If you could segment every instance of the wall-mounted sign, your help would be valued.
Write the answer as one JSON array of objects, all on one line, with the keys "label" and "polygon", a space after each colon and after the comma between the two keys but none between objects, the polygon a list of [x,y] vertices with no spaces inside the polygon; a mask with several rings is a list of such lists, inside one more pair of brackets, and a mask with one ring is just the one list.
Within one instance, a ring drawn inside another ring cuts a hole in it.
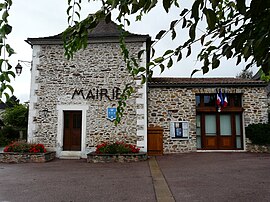
[{"label": "wall-mounted sign", "polygon": [[112,121],[116,119],[116,108],[107,108],[107,120],[108,118],[111,122]]},{"label": "wall-mounted sign", "polygon": [[176,122],[170,122],[170,135],[172,139],[176,139],[179,138],[184,139],[188,139],[189,137],[189,123],[186,121],[178,121]]},{"label": "wall-mounted sign", "polygon": [[83,98],[84,99],[101,100],[106,99],[110,101],[115,100],[119,100],[120,98],[121,93],[121,89],[117,87],[114,87],[114,88],[110,90],[103,88],[100,89],[96,88],[91,89],[87,91],[86,91],[82,89],[75,89],[72,96],[72,98],[73,100],[75,96],[79,96]]}]

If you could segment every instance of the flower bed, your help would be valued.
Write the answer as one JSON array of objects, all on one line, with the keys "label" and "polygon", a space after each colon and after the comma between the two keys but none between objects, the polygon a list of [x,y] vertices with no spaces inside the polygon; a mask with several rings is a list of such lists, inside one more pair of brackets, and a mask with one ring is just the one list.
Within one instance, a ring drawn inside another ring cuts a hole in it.
[{"label": "flower bed", "polygon": [[24,142],[20,141],[22,142],[14,142],[4,148],[3,153],[0,153],[0,162],[7,163],[16,163],[37,162],[45,162],[50,161],[54,159],[56,155],[56,152],[47,152],[43,144],[32,144]]},{"label": "flower bed", "polygon": [[5,153],[0,153],[0,162],[5,163],[41,163],[50,161],[54,159],[56,155],[56,152],[37,153],[28,153],[10,152],[3,152]]},{"label": "flower bed", "polygon": [[114,143],[104,143],[97,145],[96,151],[91,153],[87,154],[87,161],[88,163],[107,162],[135,162],[140,161],[147,160],[147,153],[139,153],[140,149],[135,146],[136,145],[127,144],[123,142],[116,142]]}]

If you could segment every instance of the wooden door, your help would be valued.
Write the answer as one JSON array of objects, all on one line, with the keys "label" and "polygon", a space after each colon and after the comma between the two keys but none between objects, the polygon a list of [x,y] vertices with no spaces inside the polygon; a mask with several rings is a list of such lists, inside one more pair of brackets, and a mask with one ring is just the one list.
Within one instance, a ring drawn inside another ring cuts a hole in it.
[{"label": "wooden door", "polygon": [[233,118],[232,114],[219,114],[218,117],[218,122],[219,129],[218,133],[219,149],[225,149],[223,150],[230,149],[235,149],[235,134],[233,131],[232,116]]},{"label": "wooden door", "polygon": [[201,145],[197,146],[199,148],[209,150],[223,150],[238,149],[242,149],[242,135],[241,126],[242,128],[241,119],[241,114],[229,113],[203,113],[198,116],[201,117],[201,126],[199,129],[201,133],[201,136],[197,136],[201,141]]},{"label": "wooden door", "polygon": [[82,117],[82,112],[80,111],[64,111],[64,131],[63,146],[63,150],[66,151],[81,151],[81,137]]},{"label": "wooden door", "polygon": [[148,128],[147,142],[148,154],[150,156],[163,155],[163,128],[159,127],[152,127]]}]

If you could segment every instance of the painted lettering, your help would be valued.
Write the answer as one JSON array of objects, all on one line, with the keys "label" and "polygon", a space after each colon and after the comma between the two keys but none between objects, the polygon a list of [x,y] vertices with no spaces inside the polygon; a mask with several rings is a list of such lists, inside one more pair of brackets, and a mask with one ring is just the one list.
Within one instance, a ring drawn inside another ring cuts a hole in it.
[{"label": "painted lettering", "polygon": [[95,100],[95,96],[93,95],[92,90],[89,90],[88,94],[87,95],[86,99],[91,99]]},{"label": "painted lettering", "polygon": [[75,89],[72,96],[72,98],[73,100],[75,96],[80,96],[84,99],[90,100],[108,100],[110,101],[115,100],[119,100],[120,98],[121,93],[121,89],[117,87],[115,87],[111,90],[110,90],[103,88],[99,89],[97,88],[89,89],[87,93],[82,90],[84,89],[77,90],[79,89]]},{"label": "painted lettering", "polygon": [[81,88],[78,92],[78,89],[75,89],[74,94],[73,92],[72,99],[73,99],[75,95],[79,95],[77,96],[82,95],[83,99],[85,99],[83,92],[83,91]]}]

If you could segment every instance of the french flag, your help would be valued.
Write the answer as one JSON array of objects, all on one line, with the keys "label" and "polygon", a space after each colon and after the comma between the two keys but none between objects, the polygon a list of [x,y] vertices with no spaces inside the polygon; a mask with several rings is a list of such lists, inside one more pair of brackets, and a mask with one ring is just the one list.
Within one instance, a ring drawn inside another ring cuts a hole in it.
[{"label": "french flag", "polygon": [[219,106],[223,106],[223,102],[222,93],[220,89],[218,94],[217,92],[217,97],[216,104]]},{"label": "french flag", "polygon": [[226,107],[228,105],[228,101],[226,93],[224,93],[224,98],[223,107]]}]

